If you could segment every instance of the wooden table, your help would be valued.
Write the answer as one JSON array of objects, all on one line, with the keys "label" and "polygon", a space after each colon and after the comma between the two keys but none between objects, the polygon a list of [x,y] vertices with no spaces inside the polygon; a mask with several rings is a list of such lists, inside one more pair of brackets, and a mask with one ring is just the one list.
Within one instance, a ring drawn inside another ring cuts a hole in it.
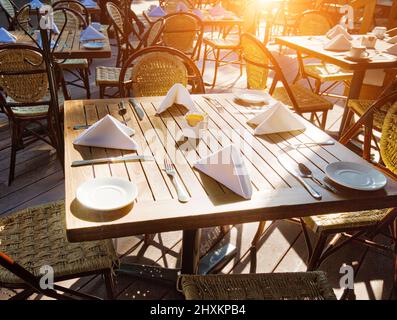
[{"label": "wooden table", "polygon": [[[104,43],[104,48],[97,50],[92,50],[84,48],[82,43],[80,41],[80,30],[74,31],[65,31],[62,35],[57,47],[54,53],[55,57],[59,59],[65,59],[94,58],[111,58],[111,49],[108,36],[107,31],[104,31],[105,38]],[[31,39],[25,32],[21,31],[13,31],[11,32],[17,39],[17,43],[24,44],[34,45],[34,43]]]},{"label": "wooden table", "polygon": [[[348,52],[334,52],[323,49],[324,44],[329,40],[324,36],[317,36],[313,37],[307,36],[290,36],[288,37],[276,37],[276,43],[287,46],[298,51],[299,52],[307,54],[314,58],[318,58],[326,63],[334,64],[344,69],[353,71],[353,76],[350,87],[348,98],[351,99],[357,99],[359,97],[366,71],[372,69],[378,69],[397,68],[397,57],[392,55],[384,54],[377,54],[392,46],[391,44],[381,40],[377,40],[375,49],[371,49],[367,50],[373,58],[368,62],[353,62],[345,58]],[[348,108],[345,109],[339,134],[344,130],[343,126],[348,112]],[[355,44],[361,44],[361,36],[355,35],[353,42]]]},{"label": "wooden table", "polygon": [[[290,133],[274,134],[266,136],[253,136],[253,129],[245,123],[252,115],[244,112],[246,108],[235,104],[232,94],[209,95],[223,106],[224,110],[220,111],[201,96],[193,96],[196,103],[209,117],[208,130],[198,144],[181,140],[181,126],[186,109],[176,105],[159,116],[155,114],[162,97],[137,98],[147,116],[140,122],[130,107],[122,118],[117,112],[120,99],[65,101],[65,156],[66,222],[68,240],[73,242],[122,237],[141,234],[183,230],[182,272],[191,273],[196,271],[197,262],[196,255],[199,238],[199,228],[306,216],[310,215],[391,207],[397,206],[397,182],[390,180],[384,190],[373,192],[342,192],[337,195],[321,189],[323,196],[321,202],[312,198],[299,182],[282,167],[277,159],[285,146],[302,142],[324,141],[330,139],[328,135],[307,121],[307,129],[294,135]],[[125,120],[129,126],[136,130],[134,138],[139,145],[138,154],[153,154],[157,161],[132,162],[71,168],[71,163],[75,160],[124,155],[125,151],[73,146],[72,142],[82,131],[72,130],[75,124],[92,124],[109,113],[120,120]],[[194,161],[231,143],[232,141],[240,147],[250,174],[254,192],[251,200],[244,200],[211,178],[192,168]],[[75,198],[76,190],[80,185],[90,179],[105,176],[116,176],[131,180],[138,185],[139,195],[133,206],[111,213],[93,212],[83,208]],[[365,161],[337,142],[334,146],[305,148],[289,152],[287,156],[291,162],[304,162],[318,177],[324,177],[324,170],[327,164],[342,160],[361,163]],[[178,203],[174,186],[164,171],[163,159],[165,154],[175,163],[180,178],[191,196],[190,203]]]}]

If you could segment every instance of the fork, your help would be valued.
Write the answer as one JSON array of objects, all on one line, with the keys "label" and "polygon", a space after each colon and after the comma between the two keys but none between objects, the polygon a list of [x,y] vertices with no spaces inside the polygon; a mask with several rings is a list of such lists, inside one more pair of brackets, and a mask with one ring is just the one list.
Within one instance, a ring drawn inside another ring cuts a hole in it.
[{"label": "fork", "polygon": [[177,176],[174,164],[171,163],[169,159],[166,156],[164,159],[164,164],[166,173],[171,177],[175,187],[179,201],[184,203],[189,201],[190,200],[189,196]]}]

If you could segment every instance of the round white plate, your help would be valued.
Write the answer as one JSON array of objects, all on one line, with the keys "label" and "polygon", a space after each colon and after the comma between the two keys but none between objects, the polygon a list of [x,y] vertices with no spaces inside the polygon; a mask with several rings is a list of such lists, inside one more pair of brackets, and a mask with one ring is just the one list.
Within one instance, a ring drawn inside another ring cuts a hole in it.
[{"label": "round white plate", "polygon": [[86,42],[88,43],[84,43],[83,46],[84,48],[94,50],[102,49],[104,47],[104,43],[102,42]]},{"label": "round white plate", "polygon": [[108,211],[122,208],[132,203],[137,196],[138,192],[136,185],[128,180],[112,177],[102,177],[100,178],[95,178],[88,181],[79,186],[76,192],[76,197],[81,204],[90,209],[101,211]]},{"label": "round white plate", "polygon": [[236,93],[235,96],[238,99],[246,103],[253,104],[261,104],[268,103],[269,99],[266,95],[259,94],[253,93]]},{"label": "round white plate", "polygon": [[353,189],[367,191],[373,191],[381,189],[386,185],[387,181],[386,177],[383,174],[369,166],[350,162],[336,162],[328,165],[325,170],[328,177],[333,181],[343,186]]}]

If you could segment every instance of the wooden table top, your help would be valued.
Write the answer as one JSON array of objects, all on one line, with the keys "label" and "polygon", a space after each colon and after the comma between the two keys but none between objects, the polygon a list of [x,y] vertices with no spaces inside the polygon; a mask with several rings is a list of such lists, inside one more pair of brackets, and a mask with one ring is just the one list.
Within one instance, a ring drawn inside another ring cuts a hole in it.
[{"label": "wooden table top", "polygon": [[[62,35],[57,48],[54,53],[55,57],[61,59],[65,59],[94,58],[107,58],[111,57],[111,49],[108,34],[105,28],[103,32],[105,36],[104,47],[97,50],[87,49],[83,47],[83,43],[80,42],[80,30],[70,31],[65,31]],[[17,39],[17,43],[23,43],[33,45],[33,42],[29,36],[25,32],[21,31],[13,31],[11,32]]]},{"label": "wooden table top", "polygon": [[[332,63],[349,70],[357,70],[378,69],[393,68],[397,67],[397,56],[381,53],[393,45],[381,40],[377,40],[375,49],[367,49],[372,59],[367,62],[354,62],[345,58],[348,52],[334,52],[323,49],[324,44],[329,40],[324,36],[316,36],[312,37],[308,36],[288,36],[284,37],[276,37],[276,43],[279,44],[284,45],[301,52],[320,59],[328,63]],[[353,44],[361,45],[361,35],[354,35]]]},{"label": "wooden table top", "polygon": [[[235,103],[231,94],[209,95],[225,108],[220,112],[199,95],[193,96],[196,105],[209,116],[208,130],[198,144],[182,141],[180,128],[186,109],[175,105],[159,116],[155,112],[163,98],[159,97],[138,98],[137,100],[145,110],[146,117],[140,122],[130,106],[123,117],[118,114],[118,104],[122,99],[65,101],[65,170],[67,235],[71,242],[120,237],[148,233],[195,229],[205,227],[306,216],[320,214],[397,206],[397,182],[390,180],[384,190],[372,192],[341,191],[338,195],[321,189],[323,200],[317,201],[276,161],[279,154],[287,145],[303,142],[324,141],[330,139],[328,135],[308,122],[305,132],[275,134],[264,136],[253,136],[253,129],[245,122],[253,115],[246,113],[246,108]],[[84,159],[124,155],[130,152],[109,149],[75,146],[71,143],[81,132],[72,128],[77,124],[92,124],[109,113],[120,120],[125,120],[129,126],[137,130],[133,138],[139,144],[138,154],[153,154],[156,161],[131,162],[71,168],[72,161]],[[249,171],[254,192],[251,200],[245,200],[211,178],[192,168],[194,161],[232,143],[239,146]],[[80,185],[90,179],[105,176],[116,176],[131,180],[138,186],[139,194],[133,206],[110,213],[93,212],[83,208],[75,198],[76,190]],[[287,152],[291,162],[303,162],[319,177],[325,177],[324,171],[327,164],[339,161],[367,162],[337,142],[334,146],[313,146]],[[163,161],[165,152],[175,164],[180,178],[191,196],[190,203],[178,203],[174,186],[164,171]]]}]

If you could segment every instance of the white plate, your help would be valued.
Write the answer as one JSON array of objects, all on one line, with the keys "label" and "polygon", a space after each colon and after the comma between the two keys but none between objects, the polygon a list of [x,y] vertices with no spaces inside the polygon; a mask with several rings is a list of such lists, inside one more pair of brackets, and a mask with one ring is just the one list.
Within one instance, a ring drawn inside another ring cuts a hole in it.
[{"label": "white plate", "polygon": [[76,197],[81,204],[88,208],[93,210],[104,211],[114,210],[122,208],[132,203],[137,196],[138,192],[136,185],[128,180],[112,177],[103,177],[97,178],[88,181],[79,186],[76,192]]},{"label": "white plate", "polygon": [[386,177],[383,174],[369,166],[356,163],[348,162],[336,162],[328,165],[325,170],[328,177],[333,181],[343,186],[353,189],[367,191],[373,191],[381,189],[386,185],[387,181]]},{"label": "white plate", "polygon": [[235,96],[238,99],[244,102],[251,104],[264,104],[269,102],[269,98],[267,95],[256,93],[236,93]]},{"label": "white plate", "polygon": [[104,43],[102,42],[86,42],[88,43],[84,43],[83,46],[84,48],[89,49],[95,50],[102,49],[104,47]]}]

